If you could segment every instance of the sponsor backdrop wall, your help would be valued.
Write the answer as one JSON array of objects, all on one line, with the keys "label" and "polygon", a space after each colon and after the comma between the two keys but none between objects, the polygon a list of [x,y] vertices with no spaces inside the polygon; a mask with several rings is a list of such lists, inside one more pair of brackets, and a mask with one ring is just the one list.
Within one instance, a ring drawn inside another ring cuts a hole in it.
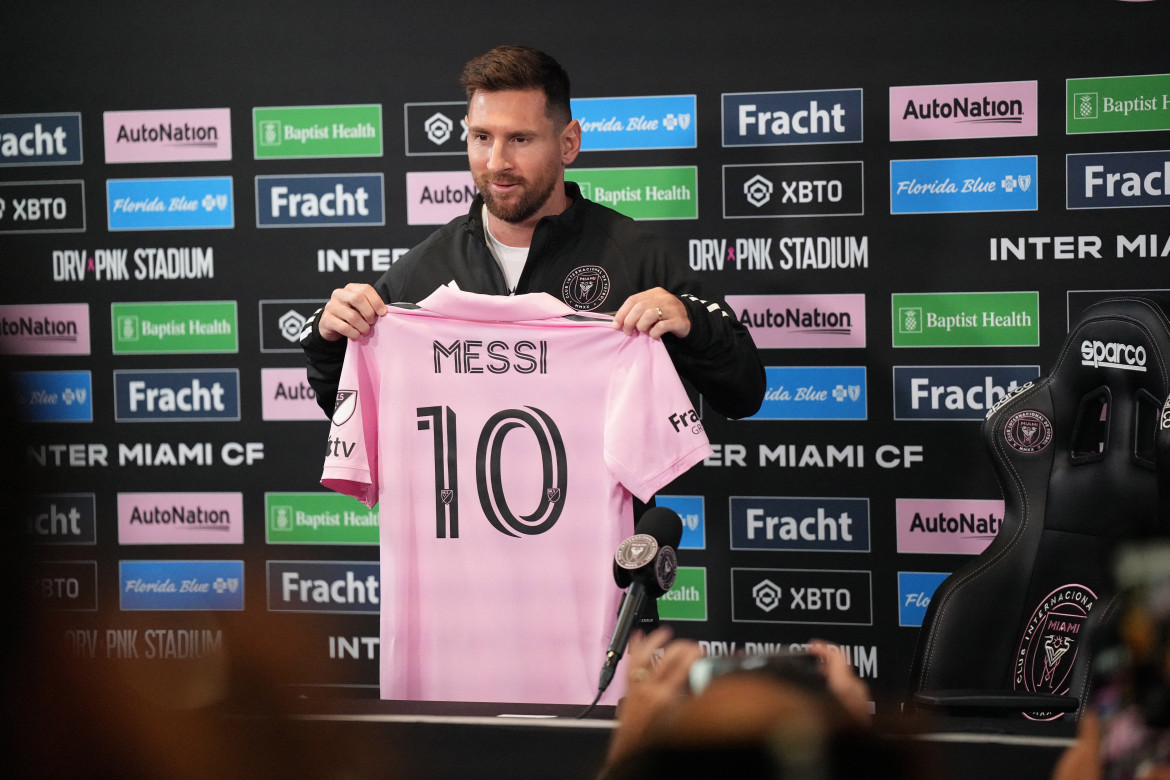
[{"label": "sponsor backdrop wall", "polygon": [[0,338],[32,440],[19,454],[34,474],[32,509],[14,518],[44,558],[29,578],[36,603],[62,619],[61,639],[81,658],[172,660],[229,653],[247,640],[224,626],[282,638],[284,683],[367,696],[377,695],[377,514],[319,487],[328,428],[305,381],[296,333],[334,287],[372,280],[435,227],[464,210],[475,191],[465,165],[459,68],[466,59],[502,42],[527,42],[552,52],[570,71],[585,141],[570,175],[591,196],[657,229],[751,329],[768,366],[768,397],[756,418],[734,422],[702,413],[716,454],[663,492],[686,523],[677,587],[660,602],[663,615],[714,653],[762,652],[826,638],[845,650],[884,704],[900,695],[924,609],[940,579],[994,538],[1004,507],[976,432],[988,405],[1043,372],[1080,308],[1112,291],[1166,289],[1170,254],[1170,69],[1162,58],[1165,11],[1157,2],[733,4],[595,2],[580,10],[516,4],[288,3],[119,4],[119,14],[86,3],[16,4],[0,32],[5,87],[0,95]]}]

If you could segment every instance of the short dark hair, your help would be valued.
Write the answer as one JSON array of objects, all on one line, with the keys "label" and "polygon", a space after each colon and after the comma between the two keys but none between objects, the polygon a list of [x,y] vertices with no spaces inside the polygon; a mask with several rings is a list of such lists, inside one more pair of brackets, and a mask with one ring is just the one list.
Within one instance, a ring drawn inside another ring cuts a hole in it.
[{"label": "short dark hair", "polygon": [[469,61],[464,67],[461,78],[469,103],[477,90],[491,92],[509,90],[541,89],[546,97],[546,115],[555,122],[565,125],[571,120],[570,93],[570,79],[564,68],[550,55],[530,47],[517,45],[503,45]]}]

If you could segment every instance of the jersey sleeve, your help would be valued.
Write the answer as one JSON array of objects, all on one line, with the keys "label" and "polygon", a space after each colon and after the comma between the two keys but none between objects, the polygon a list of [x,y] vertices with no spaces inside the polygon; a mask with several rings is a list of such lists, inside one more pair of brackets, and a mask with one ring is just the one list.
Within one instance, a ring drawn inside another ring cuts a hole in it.
[{"label": "jersey sleeve", "polygon": [[660,489],[713,452],[700,420],[661,341],[638,334],[623,338],[610,382],[605,421],[605,456],[607,465],[618,481],[640,500],[647,501]]},{"label": "jersey sleeve", "polygon": [[378,426],[377,382],[371,367],[368,339],[349,342],[340,375],[336,401],[332,415],[321,482],[326,487],[357,499],[370,508],[377,504],[378,494],[377,474]]}]

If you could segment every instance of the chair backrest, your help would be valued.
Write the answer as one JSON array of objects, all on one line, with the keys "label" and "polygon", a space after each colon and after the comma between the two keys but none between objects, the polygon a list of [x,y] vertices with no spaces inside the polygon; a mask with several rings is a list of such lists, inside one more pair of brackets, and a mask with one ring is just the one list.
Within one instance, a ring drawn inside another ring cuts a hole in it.
[{"label": "chair backrest", "polygon": [[1088,681],[1088,652],[1083,633],[1088,616],[1108,610],[1115,589],[1112,582],[1112,553],[1118,541],[1164,534],[1168,526],[1165,505],[1170,499],[1170,411],[1165,408],[1170,389],[1170,323],[1162,302],[1146,297],[1111,298],[1089,306],[1072,326],[1047,376],[1028,384],[992,407],[980,428],[1003,493],[1006,509],[999,534],[984,552],[964,564],[938,587],[928,608],[910,670],[910,692],[950,689],[1066,694],[1078,697],[1083,711]]}]

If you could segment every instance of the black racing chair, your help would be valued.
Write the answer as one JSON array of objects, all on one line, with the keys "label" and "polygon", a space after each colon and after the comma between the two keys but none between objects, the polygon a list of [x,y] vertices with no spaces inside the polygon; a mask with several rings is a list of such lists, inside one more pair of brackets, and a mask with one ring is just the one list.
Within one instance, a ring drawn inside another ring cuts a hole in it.
[{"label": "black racing chair", "polygon": [[908,709],[952,715],[1022,715],[1034,720],[1074,719],[1084,712],[1090,680],[1086,619],[1106,620],[1113,605],[1112,554],[1119,542],[1166,534],[1170,485],[1170,325],[1163,302],[1130,296],[1105,300],[1088,307],[1070,330],[1048,376],[1029,383],[991,408],[981,427],[1005,500],[1005,515],[995,541],[943,581],[928,606],[910,669]]}]

